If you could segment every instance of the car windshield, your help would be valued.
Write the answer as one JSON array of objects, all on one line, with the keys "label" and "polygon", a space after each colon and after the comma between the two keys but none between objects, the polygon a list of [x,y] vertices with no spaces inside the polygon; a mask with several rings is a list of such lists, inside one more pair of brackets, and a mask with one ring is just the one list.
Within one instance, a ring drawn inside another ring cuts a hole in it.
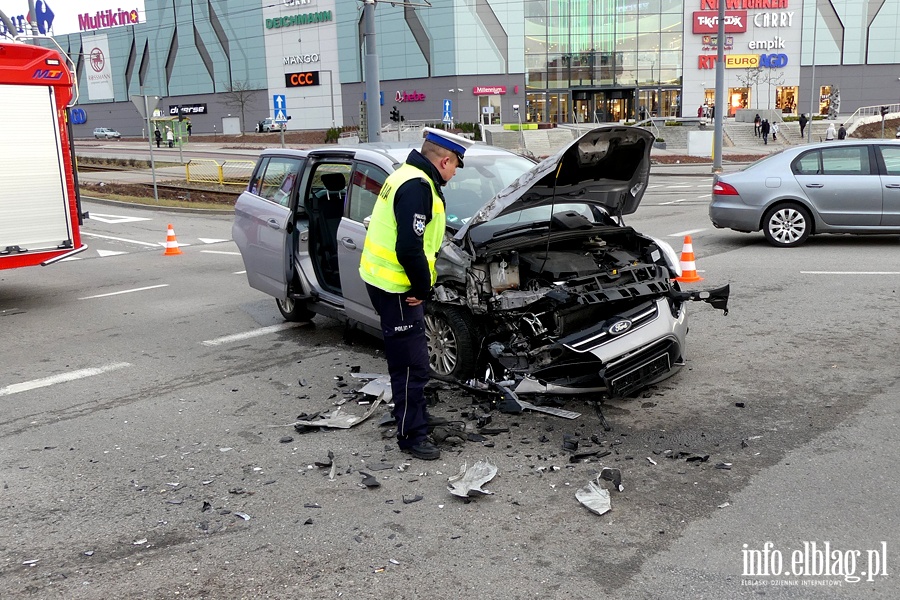
[{"label": "car windshield", "polygon": [[447,226],[457,230],[493,197],[534,166],[533,162],[526,158],[510,154],[480,154],[465,157],[465,167],[457,170],[455,175],[443,189],[447,205]]}]

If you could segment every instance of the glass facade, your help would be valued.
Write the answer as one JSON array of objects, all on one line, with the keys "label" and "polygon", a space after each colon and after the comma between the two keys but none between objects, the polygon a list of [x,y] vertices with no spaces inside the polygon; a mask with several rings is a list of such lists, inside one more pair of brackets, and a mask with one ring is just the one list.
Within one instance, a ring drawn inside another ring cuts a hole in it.
[{"label": "glass facade", "polygon": [[[526,85],[529,119],[557,122],[600,122],[656,116],[674,116],[679,114],[682,61],[684,6],[679,0],[526,0],[524,5]],[[561,91],[571,98],[571,105],[559,102]]]}]

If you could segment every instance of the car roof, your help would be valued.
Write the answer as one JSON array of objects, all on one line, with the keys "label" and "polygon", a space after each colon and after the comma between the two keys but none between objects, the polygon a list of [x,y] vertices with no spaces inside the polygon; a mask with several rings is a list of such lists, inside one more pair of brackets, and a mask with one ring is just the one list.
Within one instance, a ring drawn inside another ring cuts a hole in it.
[{"label": "car roof", "polygon": [[[290,156],[298,158],[319,157],[354,159],[361,159],[376,163],[391,165],[398,165],[404,162],[412,150],[421,148],[421,141],[414,142],[393,142],[365,143],[349,146],[336,146],[332,145],[306,150],[302,150],[286,148],[270,148],[262,151],[259,156]],[[516,154],[505,149],[480,143],[476,143],[466,150],[466,156],[510,155],[515,156]]]}]

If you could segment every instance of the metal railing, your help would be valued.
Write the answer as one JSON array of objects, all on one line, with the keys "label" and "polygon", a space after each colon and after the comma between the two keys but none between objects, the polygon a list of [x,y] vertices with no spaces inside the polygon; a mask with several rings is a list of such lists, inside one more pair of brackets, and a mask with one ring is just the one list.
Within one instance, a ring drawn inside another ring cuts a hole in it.
[{"label": "metal railing", "polygon": [[247,186],[254,167],[254,161],[234,160],[227,160],[220,164],[216,160],[204,159],[191,159],[185,164],[186,176],[186,181],[190,183],[203,183],[225,185],[236,185]]},{"label": "metal railing", "polygon": [[877,117],[877,121],[881,119],[881,106],[888,106],[888,114],[895,113],[900,113],[900,102],[887,105],[867,106],[858,108],[849,118],[839,120],[843,123],[849,134],[855,129],[857,124],[861,124],[861,120],[873,117]]}]

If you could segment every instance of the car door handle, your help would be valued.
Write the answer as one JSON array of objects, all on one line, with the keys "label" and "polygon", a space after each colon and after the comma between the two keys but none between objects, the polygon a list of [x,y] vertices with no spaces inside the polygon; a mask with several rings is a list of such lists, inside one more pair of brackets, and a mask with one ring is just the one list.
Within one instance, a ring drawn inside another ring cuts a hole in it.
[{"label": "car door handle", "polygon": [[824,186],[824,184],[806,184],[806,187],[809,188],[823,188]]},{"label": "car door handle", "polygon": [[900,184],[896,183],[892,184],[887,184],[885,187],[889,189],[900,189]]},{"label": "car door handle", "polygon": [[345,237],[341,239],[341,244],[345,247],[352,250],[357,248],[357,246],[354,241],[350,238]]},{"label": "car door handle", "polygon": [[277,220],[273,218],[267,221],[267,225],[271,228],[276,229],[276,230],[281,228]]}]

